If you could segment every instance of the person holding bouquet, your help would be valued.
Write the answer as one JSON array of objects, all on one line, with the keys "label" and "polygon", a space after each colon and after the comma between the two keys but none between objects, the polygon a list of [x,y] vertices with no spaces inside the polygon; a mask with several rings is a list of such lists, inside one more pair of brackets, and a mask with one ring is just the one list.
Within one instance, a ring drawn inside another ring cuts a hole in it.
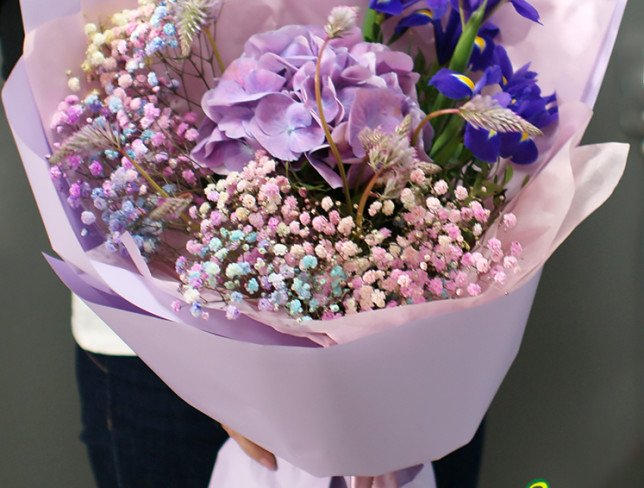
[{"label": "person holding bouquet", "polygon": [[[74,296],[72,302],[72,331],[77,343],[76,354],[76,371],[81,404],[83,430],[80,438],[85,443],[97,486],[103,488],[190,487],[199,488],[207,485],[218,450],[230,435],[249,456],[268,469],[280,469],[272,454],[229,428],[221,426],[183,401],[154,374],[117,335],[112,332],[81,300]],[[441,460],[433,463],[438,488],[476,488],[483,447],[484,428],[482,424],[474,438],[469,444]],[[6,79],[21,55],[24,34],[18,0],[0,0],[0,44],[2,48],[2,77]]]}]

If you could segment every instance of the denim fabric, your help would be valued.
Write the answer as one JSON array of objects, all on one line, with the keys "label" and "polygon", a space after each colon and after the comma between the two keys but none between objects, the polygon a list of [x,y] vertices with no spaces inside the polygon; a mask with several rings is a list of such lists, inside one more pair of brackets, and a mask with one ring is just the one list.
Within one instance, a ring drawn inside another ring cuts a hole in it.
[{"label": "denim fabric", "polygon": [[481,467],[484,441],[485,427],[485,419],[470,443],[440,460],[433,463],[434,472],[437,484],[437,488],[477,488],[478,482]]},{"label": "denim fabric", "polygon": [[98,488],[203,488],[208,485],[217,452],[228,437],[215,421],[194,409],[178,397],[138,358],[96,355],[77,348],[77,376],[80,395],[83,430],[80,438],[86,445]]},{"label": "denim fabric", "polygon": [[24,35],[20,11],[19,0],[0,0],[0,44],[2,55],[2,65],[0,74],[4,80],[9,76],[11,70],[21,55],[23,39]]}]

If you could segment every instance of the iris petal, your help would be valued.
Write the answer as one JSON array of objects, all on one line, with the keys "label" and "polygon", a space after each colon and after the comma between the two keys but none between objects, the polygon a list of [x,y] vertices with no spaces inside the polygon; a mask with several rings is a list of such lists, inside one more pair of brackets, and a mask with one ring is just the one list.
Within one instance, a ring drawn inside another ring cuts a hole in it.
[{"label": "iris petal", "polygon": [[479,159],[486,162],[493,163],[497,161],[500,155],[501,143],[499,135],[484,129],[476,129],[472,126],[468,124],[465,130],[465,146]]},{"label": "iris petal", "polygon": [[454,99],[462,99],[470,97],[473,95],[475,88],[474,82],[466,76],[448,69],[444,68],[436,73],[428,83],[438,89],[440,93],[449,98]]},{"label": "iris petal", "polygon": [[540,22],[540,16],[538,12],[531,4],[524,0],[510,0],[516,11],[522,16],[532,21],[536,22]]},{"label": "iris petal", "polygon": [[525,165],[534,163],[538,157],[538,150],[534,141],[526,136],[521,134],[502,134],[500,138],[501,142],[501,154],[503,157],[510,158],[515,164]]},{"label": "iris petal", "polygon": [[394,16],[401,15],[405,8],[413,4],[418,2],[420,0],[371,0],[369,4],[369,8],[382,13]]},{"label": "iris petal", "polygon": [[434,19],[432,11],[429,9],[420,9],[407,16],[402,19],[398,24],[396,28],[396,33],[401,33],[409,28],[426,25],[433,21]]}]

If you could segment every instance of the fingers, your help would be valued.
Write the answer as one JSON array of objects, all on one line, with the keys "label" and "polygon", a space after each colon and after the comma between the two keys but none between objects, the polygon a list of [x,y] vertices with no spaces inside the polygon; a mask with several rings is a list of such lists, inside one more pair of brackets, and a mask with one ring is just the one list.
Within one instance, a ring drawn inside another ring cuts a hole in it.
[{"label": "fingers", "polygon": [[398,482],[395,473],[388,473],[388,474],[375,477],[353,477],[351,480],[351,488],[398,488]]},{"label": "fingers", "polygon": [[352,477],[351,480],[351,488],[372,488],[375,478],[371,477]]},{"label": "fingers", "polygon": [[268,469],[272,471],[277,470],[277,463],[274,455],[246,438],[226,425],[222,424],[222,427],[228,434],[240,447],[248,456]]}]

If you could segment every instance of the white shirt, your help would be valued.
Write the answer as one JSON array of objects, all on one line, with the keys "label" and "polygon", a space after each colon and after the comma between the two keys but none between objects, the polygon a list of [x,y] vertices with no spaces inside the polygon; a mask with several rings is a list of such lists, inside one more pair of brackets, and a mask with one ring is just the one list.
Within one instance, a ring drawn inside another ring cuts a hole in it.
[{"label": "white shirt", "polygon": [[98,354],[116,356],[135,356],[136,354],[80,299],[76,295],[72,295],[72,313],[71,320],[73,337],[81,348],[90,352]]}]

